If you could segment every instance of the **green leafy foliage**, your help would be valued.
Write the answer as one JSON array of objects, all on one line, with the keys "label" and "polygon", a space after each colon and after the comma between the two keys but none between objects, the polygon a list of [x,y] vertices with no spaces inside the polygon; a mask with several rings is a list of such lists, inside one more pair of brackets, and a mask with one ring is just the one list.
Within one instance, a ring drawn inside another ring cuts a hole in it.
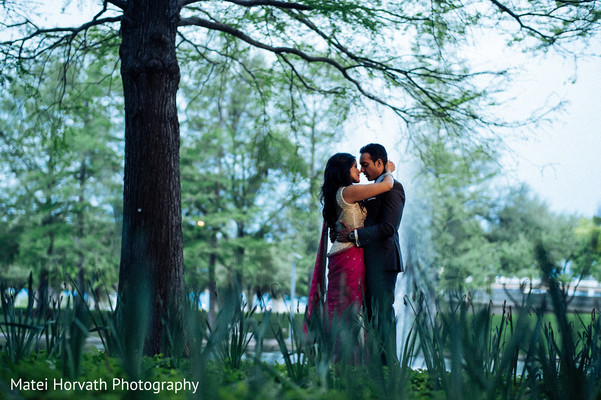
[{"label": "green leafy foliage", "polygon": [[[95,54],[96,64],[73,67],[63,79],[38,81],[26,74],[17,75],[0,98],[6,118],[0,122],[0,159],[7,173],[0,199],[5,213],[2,222],[7,235],[0,238],[1,248],[9,250],[3,255],[2,266],[12,272],[12,279],[22,279],[25,271],[34,270],[35,276],[55,287],[64,282],[67,274],[96,271],[103,273],[108,280],[115,282],[120,223],[119,140],[119,119],[114,117],[115,95],[115,84],[105,77],[107,64],[114,61],[114,54]],[[61,69],[57,62],[37,67],[52,76],[60,77]],[[60,99],[60,87],[67,92]]]},{"label": "green leafy foliage", "polygon": [[[278,64],[245,49],[231,45],[223,45],[236,54],[236,62],[222,58],[214,58],[215,64],[209,69],[203,66],[191,68],[188,75],[204,84],[199,91],[192,85],[183,85],[182,95],[186,100],[186,121],[182,126],[183,145],[181,149],[182,203],[184,219],[184,247],[188,284],[202,289],[208,287],[212,281],[225,286],[228,280],[238,280],[250,301],[256,293],[269,293],[280,298],[288,286],[291,260],[290,245],[300,258],[299,270],[306,271],[314,254],[314,238],[319,235],[317,201],[321,169],[329,153],[324,146],[334,140],[349,107],[335,97],[331,100],[291,86],[297,78],[283,73]],[[298,292],[304,292],[308,282],[303,273]],[[293,87],[292,93],[286,93],[287,87]]]},{"label": "green leafy foliage", "polygon": [[540,280],[542,274],[537,266],[535,249],[538,243],[544,243],[557,274],[565,287],[577,287],[581,280],[597,276],[599,270],[597,217],[586,219],[551,211],[549,205],[532,193],[526,185],[507,186],[497,161],[498,155],[475,143],[455,147],[447,137],[449,133],[446,129],[433,125],[430,132],[422,132],[419,138],[421,148],[428,149],[418,153],[415,200],[407,211],[404,224],[411,257],[416,254],[419,273],[434,278],[442,289],[451,290],[461,287],[476,290],[488,288],[500,276]]}]

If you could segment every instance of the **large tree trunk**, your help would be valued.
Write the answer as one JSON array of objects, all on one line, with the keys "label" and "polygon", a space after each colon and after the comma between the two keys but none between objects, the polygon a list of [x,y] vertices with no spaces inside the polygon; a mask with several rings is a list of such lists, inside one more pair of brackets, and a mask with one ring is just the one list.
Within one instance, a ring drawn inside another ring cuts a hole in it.
[{"label": "large tree trunk", "polygon": [[169,319],[175,319],[175,326],[181,327],[183,287],[183,260],[181,218],[181,196],[179,162],[180,137],[176,105],[176,96],[180,75],[175,48],[175,41],[179,12],[179,0],[129,0],[121,28],[122,41],[120,53],[125,105],[125,150],[124,205],[121,263],[119,277],[119,307],[124,326],[127,351],[140,353],[143,340],[145,354],[157,354],[164,351],[162,347],[163,327],[161,319],[167,317],[167,308],[171,310]]}]

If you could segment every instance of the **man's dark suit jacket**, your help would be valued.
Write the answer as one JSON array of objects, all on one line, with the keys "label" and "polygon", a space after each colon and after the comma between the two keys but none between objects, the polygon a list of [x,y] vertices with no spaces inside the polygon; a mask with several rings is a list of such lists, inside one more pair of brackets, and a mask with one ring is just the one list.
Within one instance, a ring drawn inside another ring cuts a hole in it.
[{"label": "man's dark suit jacket", "polygon": [[[386,192],[364,202],[367,212],[367,217],[363,229],[358,230],[358,236],[359,244],[364,247],[365,273],[365,303],[368,321],[375,324],[376,329],[382,349],[396,349],[396,324],[394,307],[395,287],[398,273],[403,271],[403,265],[398,232],[402,216],[405,200],[405,193],[401,184],[395,180],[393,187],[390,191]],[[384,351],[381,355],[383,364],[387,364],[388,353]]]},{"label": "man's dark suit jacket", "polygon": [[405,200],[405,193],[402,184],[395,180],[393,188],[389,191],[363,202],[367,212],[364,228],[358,231],[359,243],[364,249],[366,275],[384,272],[400,272],[404,271],[398,232],[402,217]]}]

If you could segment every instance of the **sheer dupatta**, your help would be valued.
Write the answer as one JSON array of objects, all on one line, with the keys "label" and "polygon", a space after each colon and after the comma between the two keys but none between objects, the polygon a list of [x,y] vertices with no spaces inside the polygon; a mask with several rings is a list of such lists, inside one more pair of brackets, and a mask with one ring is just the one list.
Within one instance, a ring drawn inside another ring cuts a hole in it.
[{"label": "sheer dupatta", "polygon": [[309,297],[307,316],[307,318],[310,318],[315,309],[319,310],[318,312],[323,311],[324,309],[326,286],[326,271],[327,259],[328,237],[327,233],[328,231],[327,223],[323,221],[320,242],[313,273]]}]

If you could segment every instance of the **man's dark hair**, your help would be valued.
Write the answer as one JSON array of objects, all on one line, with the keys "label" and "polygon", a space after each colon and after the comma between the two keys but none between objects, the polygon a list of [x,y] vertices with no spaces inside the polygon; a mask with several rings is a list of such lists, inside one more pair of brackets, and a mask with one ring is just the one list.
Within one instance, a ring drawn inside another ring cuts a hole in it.
[{"label": "man's dark hair", "polygon": [[367,153],[370,155],[371,160],[375,163],[378,159],[382,160],[384,167],[388,161],[387,153],[384,147],[380,144],[375,143],[371,143],[364,146],[360,149],[360,154]]}]

